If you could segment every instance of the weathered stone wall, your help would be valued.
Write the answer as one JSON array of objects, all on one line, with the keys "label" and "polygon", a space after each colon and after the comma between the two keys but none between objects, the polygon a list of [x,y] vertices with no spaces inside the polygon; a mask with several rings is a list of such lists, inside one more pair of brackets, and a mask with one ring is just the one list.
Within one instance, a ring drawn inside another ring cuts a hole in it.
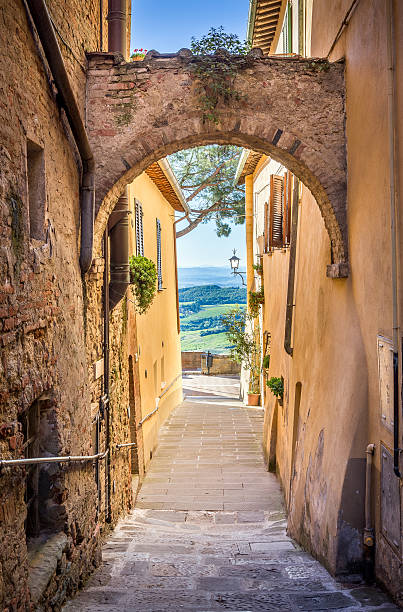
[{"label": "weathered stone wall", "polygon": [[[51,406],[52,418],[47,420],[52,442],[45,451],[55,455],[93,454],[94,417],[103,391],[103,377],[94,379],[93,364],[103,356],[102,291],[103,259],[97,258],[83,285],[78,259],[80,218],[79,199],[80,167],[69,129],[57,102],[38,43],[33,34],[22,1],[10,2],[0,0],[0,90],[0,362],[0,457],[19,458],[24,456],[21,421],[24,413],[38,397]],[[93,463],[65,465],[40,472],[52,480],[52,492],[45,505],[54,515],[53,530],[61,530],[66,538],[55,566],[54,573],[42,594],[31,592],[31,601],[42,599],[43,608],[57,610],[65,596],[76,588],[99,561],[98,548],[100,530],[105,519],[104,463],[100,461],[101,500],[98,507]],[[4,468],[0,475],[0,607],[6,609],[27,609],[30,599],[28,578],[34,576],[29,568],[24,523],[27,513],[24,499],[26,470],[22,468]],[[99,49],[99,1],[49,0],[48,5],[57,28],[65,42],[59,41],[78,102],[84,112],[86,52]],[[44,209],[41,220],[43,239],[31,238],[27,186],[27,138],[44,150],[45,194],[40,203]],[[128,477],[130,464],[113,453],[111,466],[116,491],[111,499],[112,521],[132,503]],[[122,402],[114,391],[112,436],[114,441],[126,440],[126,419],[119,411],[126,404],[127,386],[122,383]],[[125,343],[121,320],[112,320],[112,331],[119,344],[113,347],[111,364],[119,363],[119,350]],[[102,420],[100,450],[105,448],[105,424]]]},{"label": "weathered stone wall", "polygon": [[332,256],[328,273],[331,277],[347,275],[346,179],[345,166],[344,64],[340,63],[330,64],[292,58],[262,58],[257,50],[251,51],[248,68],[239,68],[235,86],[242,95],[240,102],[218,107],[219,123],[204,121],[190,67],[194,59],[190,51],[183,50],[175,55],[149,55],[145,61],[124,63],[118,54],[92,54],[89,58],[88,89],[88,123],[91,141],[97,160],[98,208],[95,240],[98,245],[109,215],[125,184],[129,183],[152,163],[172,152],[192,146],[213,143],[232,143],[269,155],[282,162],[307,185],[315,196],[331,240]]}]

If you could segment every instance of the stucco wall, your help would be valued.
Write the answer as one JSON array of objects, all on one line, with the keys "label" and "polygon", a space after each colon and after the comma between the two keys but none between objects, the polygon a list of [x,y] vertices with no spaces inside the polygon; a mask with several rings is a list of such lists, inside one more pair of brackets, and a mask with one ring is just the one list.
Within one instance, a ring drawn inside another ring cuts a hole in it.
[{"label": "stucco wall", "polygon": [[[330,245],[316,202],[305,187],[302,192],[299,222],[293,322],[293,357],[288,356],[283,348],[289,253],[278,251],[264,257],[265,325],[272,335],[270,376],[283,376],[285,380],[284,406],[279,406],[269,391],[267,396],[265,430],[267,455],[273,459],[273,446],[269,442],[277,437],[276,461],[290,513],[289,532],[305,545],[334,571],[343,571],[360,562],[363,520],[365,450],[368,443],[375,443],[372,504],[375,512],[377,575],[398,598],[402,582],[400,555],[381,533],[380,443],[392,449],[392,433],[381,422],[377,352],[377,335],[392,337],[391,233],[390,228],[387,86],[386,4],[361,0],[330,59],[346,58],[346,113],[348,181],[348,224],[351,277],[344,280],[328,280],[322,272],[324,263],[329,257]],[[330,3],[318,0],[313,3],[312,56],[323,56],[327,54],[350,2]],[[401,3],[395,2],[396,16],[398,67],[403,56],[402,22],[403,15]],[[297,383],[301,384],[299,413],[294,420]],[[403,80],[398,71],[398,102],[401,108]],[[402,116],[400,112],[398,126],[398,140],[402,142]],[[403,167],[401,163],[399,169],[401,183]]]},{"label": "stucco wall", "polygon": [[[391,233],[390,229],[389,176],[389,151],[388,138],[389,130],[387,88],[388,63],[386,2],[375,3],[365,0],[360,3],[346,31],[332,53],[332,59],[346,55],[347,116],[348,214],[351,266],[357,270],[351,279],[351,292],[354,298],[359,326],[361,330],[368,385],[368,411],[367,415],[368,441],[376,444],[374,478],[374,508],[376,516],[376,557],[378,577],[403,598],[402,587],[403,583],[401,549],[399,554],[382,534],[380,511],[381,485],[380,480],[381,440],[390,450],[393,445],[391,432],[382,425],[379,396],[376,342],[378,334],[391,338],[392,334]],[[323,54],[335,35],[336,24],[340,19],[340,12],[346,10],[347,2],[336,3],[336,6],[326,7],[320,2],[314,2],[312,54]],[[403,7],[400,1],[393,2],[397,58],[396,75],[397,97],[397,130],[398,148],[402,151],[403,131],[403,80],[401,68],[403,56]],[[400,156],[398,179],[403,186],[403,162]],[[365,122],[361,121],[365,108]],[[399,249],[401,257],[402,246],[400,242]]]},{"label": "stucco wall", "polygon": [[[177,326],[177,312],[174,237],[173,223],[174,219],[174,211],[153,182],[147,175],[143,174],[130,185],[130,207],[134,212],[134,202],[137,198],[143,206],[144,255],[156,263],[157,257],[156,219],[160,219],[162,231],[161,243],[163,290],[157,292],[154,302],[145,314],[136,316],[137,329],[139,381],[141,398],[141,418],[145,417],[156,408],[156,399],[162,394],[158,411],[142,424],[144,447],[144,464],[146,469],[157,442],[158,431],[173,409],[182,399],[180,338]],[[132,227],[130,253],[135,254],[134,214]],[[129,289],[128,298],[132,298]]]}]

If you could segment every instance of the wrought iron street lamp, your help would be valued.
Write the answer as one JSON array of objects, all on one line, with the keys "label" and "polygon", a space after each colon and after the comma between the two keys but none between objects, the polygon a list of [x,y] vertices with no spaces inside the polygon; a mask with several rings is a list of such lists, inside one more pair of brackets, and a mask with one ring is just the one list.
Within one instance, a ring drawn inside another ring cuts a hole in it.
[{"label": "wrought iron street lamp", "polygon": [[243,275],[245,272],[240,273],[238,270],[240,259],[240,258],[236,256],[236,249],[233,250],[233,255],[229,260],[232,272],[233,275],[237,275],[241,277],[243,286],[246,286]]}]

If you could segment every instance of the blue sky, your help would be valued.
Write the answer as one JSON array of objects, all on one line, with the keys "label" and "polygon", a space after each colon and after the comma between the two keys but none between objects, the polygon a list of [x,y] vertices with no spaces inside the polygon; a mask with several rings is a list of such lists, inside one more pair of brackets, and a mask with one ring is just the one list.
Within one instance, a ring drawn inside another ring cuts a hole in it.
[{"label": "blue sky", "polygon": [[[192,36],[199,38],[208,32],[211,27],[223,26],[227,32],[237,34],[241,40],[245,40],[249,5],[249,0],[169,0],[152,0],[133,0],[132,5],[132,31],[131,44],[132,48],[154,49],[160,52],[175,52],[181,48],[190,46]],[[234,247],[245,266],[245,226],[234,226],[230,238],[217,238],[214,229],[214,223],[200,224],[194,231],[178,240],[178,263],[179,267],[205,266],[227,266]]]}]

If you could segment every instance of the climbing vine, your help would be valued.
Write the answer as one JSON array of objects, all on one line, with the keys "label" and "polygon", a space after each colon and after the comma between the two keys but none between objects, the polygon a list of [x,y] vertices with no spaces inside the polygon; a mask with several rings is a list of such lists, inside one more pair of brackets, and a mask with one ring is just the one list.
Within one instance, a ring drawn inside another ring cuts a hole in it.
[{"label": "climbing vine", "polygon": [[226,33],[222,26],[218,28],[211,28],[208,33],[197,41],[193,36],[191,44],[191,50],[195,57],[189,68],[197,80],[197,92],[200,108],[203,113],[203,120],[219,123],[219,114],[217,108],[220,101],[228,103],[245,99],[245,95],[236,89],[235,82],[238,72],[250,65],[250,59],[247,55],[249,48],[249,44],[241,42],[237,35]]},{"label": "climbing vine", "polygon": [[130,267],[130,280],[132,287],[132,292],[135,298],[135,302],[136,308],[139,314],[144,314],[150,307],[155,297],[157,282],[157,274],[156,267],[153,261],[143,256],[131,256],[129,261]]}]

